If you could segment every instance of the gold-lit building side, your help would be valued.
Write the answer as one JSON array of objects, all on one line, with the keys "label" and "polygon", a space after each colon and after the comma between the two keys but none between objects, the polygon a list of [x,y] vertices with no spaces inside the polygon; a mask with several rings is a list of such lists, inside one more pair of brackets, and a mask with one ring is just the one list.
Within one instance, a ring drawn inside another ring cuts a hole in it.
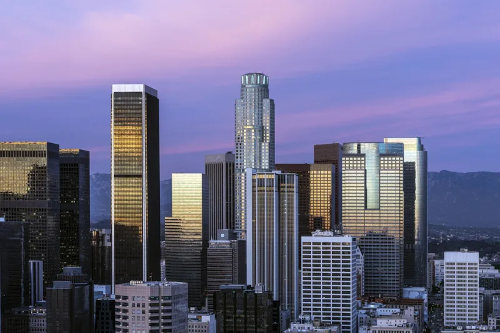
[{"label": "gold-lit building side", "polygon": [[113,239],[113,284],[124,283],[133,280],[156,280],[160,279],[159,199],[159,108],[155,90],[147,86],[139,84],[113,85],[112,100],[112,118],[111,130],[112,142],[112,217]]},{"label": "gold-lit building side", "polygon": [[208,188],[205,175],[200,173],[173,173],[172,178],[172,217],[165,217],[165,225],[166,255],[165,260],[167,280],[185,282],[189,284],[188,291],[189,295],[188,300],[189,306],[198,307],[204,302],[203,297],[206,286],[206,249],[208,245]]},{"label": "gold-lit building side", "polygon": [[5,217],[5,221],[27,222],[29,231],[27,253],[28,260],[43,260],[45,286],[49,285],[56,277],[60,269],[60,256],[59,252],[60,234],[60,203],[59,164],[59,145],[47,142],[1,142],[0,147],[0,216]]},{"label": "gold-lit building side", "polygon": [[309,218],[309,231],[311,232],[315,230],[333,230],[332,217],[334,217],[335,201],[334,181],[335,171],[333,164],[311,164],[309,176],[310,182],[309,187],[310,191]]}]

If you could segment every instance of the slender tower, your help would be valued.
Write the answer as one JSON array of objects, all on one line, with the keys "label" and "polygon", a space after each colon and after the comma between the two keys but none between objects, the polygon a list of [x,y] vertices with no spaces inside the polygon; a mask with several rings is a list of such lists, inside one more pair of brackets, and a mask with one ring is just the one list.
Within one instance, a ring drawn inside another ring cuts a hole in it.
[{"label": "slender tower", "polygon": [[159,101],[157,97],[157,91],[143,84],[114,84],[112,88],[111,133],[112,154],[111,161],[112,200],[111,204],[112,222],[112,285],[137,280],[160,280],[160,244],[159,169]]},{"label": "slender tower", "polygon": [[269,77],[260,73],[248,73],[241,76],[241,97],[235,101],[235,144],[236,148],[235,163],[235,227],[241,238],[245,238],[246,225],[245,221],[246,203],[246,192],[245,169],[250,168],[259,171],[270,171],[274,169],[275,163],[275,143],[274,100],[269,98]]},{"label": "slender tower", "polygon": [[414,138],[385,138],[383,142],[390,143],[402,143],[404,147],[404,225],[404,282],[405,286],[412,286],[425,287],[427,274],[427,254],[428,250],[427,241],[427,152],[421,142],[421,138],[418,137]]}]

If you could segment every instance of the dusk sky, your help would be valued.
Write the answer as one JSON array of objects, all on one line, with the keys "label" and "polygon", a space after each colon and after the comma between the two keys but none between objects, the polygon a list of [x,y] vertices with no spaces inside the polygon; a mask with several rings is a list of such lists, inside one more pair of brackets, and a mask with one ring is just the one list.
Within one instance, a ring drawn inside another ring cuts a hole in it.
[{"label": "dusk sky", "polygon": [[171,172],[201,172],[204,167],[204,154],[231,151],[234,145],[234,103],[240,92],[240,75],[249,72],[261,72],[270,76],[270,94],[276,105],[276,163],[312,163],[313,145],[320,143],[358,141],[381,141],[388,136],[421,136],[429,155],[429,170],[476,171],[500,171],[500,1],[318,1],[174,1],[31,1],[4,1],[0,7],[0,110],[1,118],[0,141],[51,141],[66,147],[76,147],[91,150],[91,172],[110,172],[110,95],[112,83],[145,83],[158,90],[160,101],[160,131],[162,179],[169,178]]}]

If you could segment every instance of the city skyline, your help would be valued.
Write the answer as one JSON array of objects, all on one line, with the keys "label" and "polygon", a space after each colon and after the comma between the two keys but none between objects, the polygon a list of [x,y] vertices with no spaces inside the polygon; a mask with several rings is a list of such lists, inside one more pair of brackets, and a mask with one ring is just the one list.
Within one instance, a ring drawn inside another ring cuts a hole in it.
[{"label": "city skyline", "polygon": [[[0,135],[2,140],[66,142],[69,147],[76,146],[91,152],[91,172],[110,172],[108,131],[109,87],[113,82],[144,82],[158,88],[162,112],[160,116],[161,179],[169,178],[171,172],[201,172],[204,154],[225,152],[233,149],[233,103],[240,75],[247,72],[263,72],[271,77],[271,93],[276,102],[276,117],[284,120],[276,124],[276,163],[312,162],[311,146],[320,143],[358,141],[374,141],[381,137],[423,137],[428,151],[442,153],[429,156],[429,170],[478,171],[499,171],[498,157],[488,153],[488,140],[500,127],[496,89],[498,81],[498,3],[485,1],[478,4],[456,3],[447,11],[447,4],[386,3],[382,4],[369,3],[362,9],[348,3],[320,3],[312,9],[298,3],[268,6],[266,12],[243,4],[228,5],[235,14],[201,6],[199,11],[190,3],[172,5],[125,3],[122,7],[67,4],[57,11],[50,4],[36,5],[29,11],[21,4],[8,4],[2,14],[5,23],[20,29],[7,29],[6,42],[13,45],[0,61],[5,80],[2,84],[0,109],[10,126]],[[180,24],[179,20],[160,20],[157,14],[176,10],[185,14],[186,20],[200,21],[198,26],[179,28],[177,39],[170,31]],[[253,30],[251,22],[242,23],[235,31],[242,39],[223,33],[237,24],[233,18],[243,14],[254,15],[264,22],[262,29]],[[134,66],[137,58],[132,46],[141,41],[139,35],[147,35],[146,45],[152,48],[142,65]],[[118,27],[132,22],[142,34],[131,31],[125,39],[108,38]],[[38,17],[22,27],[10,19],[23,12],[37,12]],[[22,34],[27,42],[20,46],[15,40],[14,31]],[[293,23],[299,18],[305,22],[299,31]],[[48,126],[38,126],[45,115],[50,120]],[[78,35],[80,47],[70,47]],[[398,20],[384,19],[398,13]],[[207,19],[201,12],[215,13]],[[210,28],[201,34],[200,25]],[[22,63],[23,75],[16,74]],[[241,40],[249,40],[256,43],[242,44]],[[150,38],[158,38],[152,45]]]}]

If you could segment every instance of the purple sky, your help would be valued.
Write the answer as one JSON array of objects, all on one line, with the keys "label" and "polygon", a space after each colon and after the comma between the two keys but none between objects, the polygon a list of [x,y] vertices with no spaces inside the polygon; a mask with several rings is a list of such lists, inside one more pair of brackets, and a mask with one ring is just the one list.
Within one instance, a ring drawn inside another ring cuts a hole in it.
[{"label": "purple sky", "polygon": [[500,1],[318,1],[109,1],[7,1],[0,12],[0,89],[0,141],[26,140],[51,141],[66,147],[80,147],[91,151],[92,172],[109,172],[110,140],[110,92],[112,83],[145,83],[159,90],[162,178],[170,177],[170,172],[202,172],[204,154],[233,150],[234,122],[234,101],[239,95],[240,75],[247,72],[263,72],[269,75],[271,95],[276,104],[276,162],[311,162],[314,143],[353,141],[382,141],[384,136],[422,136],[429,155],[429,170],[478,171],[500,171]]}]

